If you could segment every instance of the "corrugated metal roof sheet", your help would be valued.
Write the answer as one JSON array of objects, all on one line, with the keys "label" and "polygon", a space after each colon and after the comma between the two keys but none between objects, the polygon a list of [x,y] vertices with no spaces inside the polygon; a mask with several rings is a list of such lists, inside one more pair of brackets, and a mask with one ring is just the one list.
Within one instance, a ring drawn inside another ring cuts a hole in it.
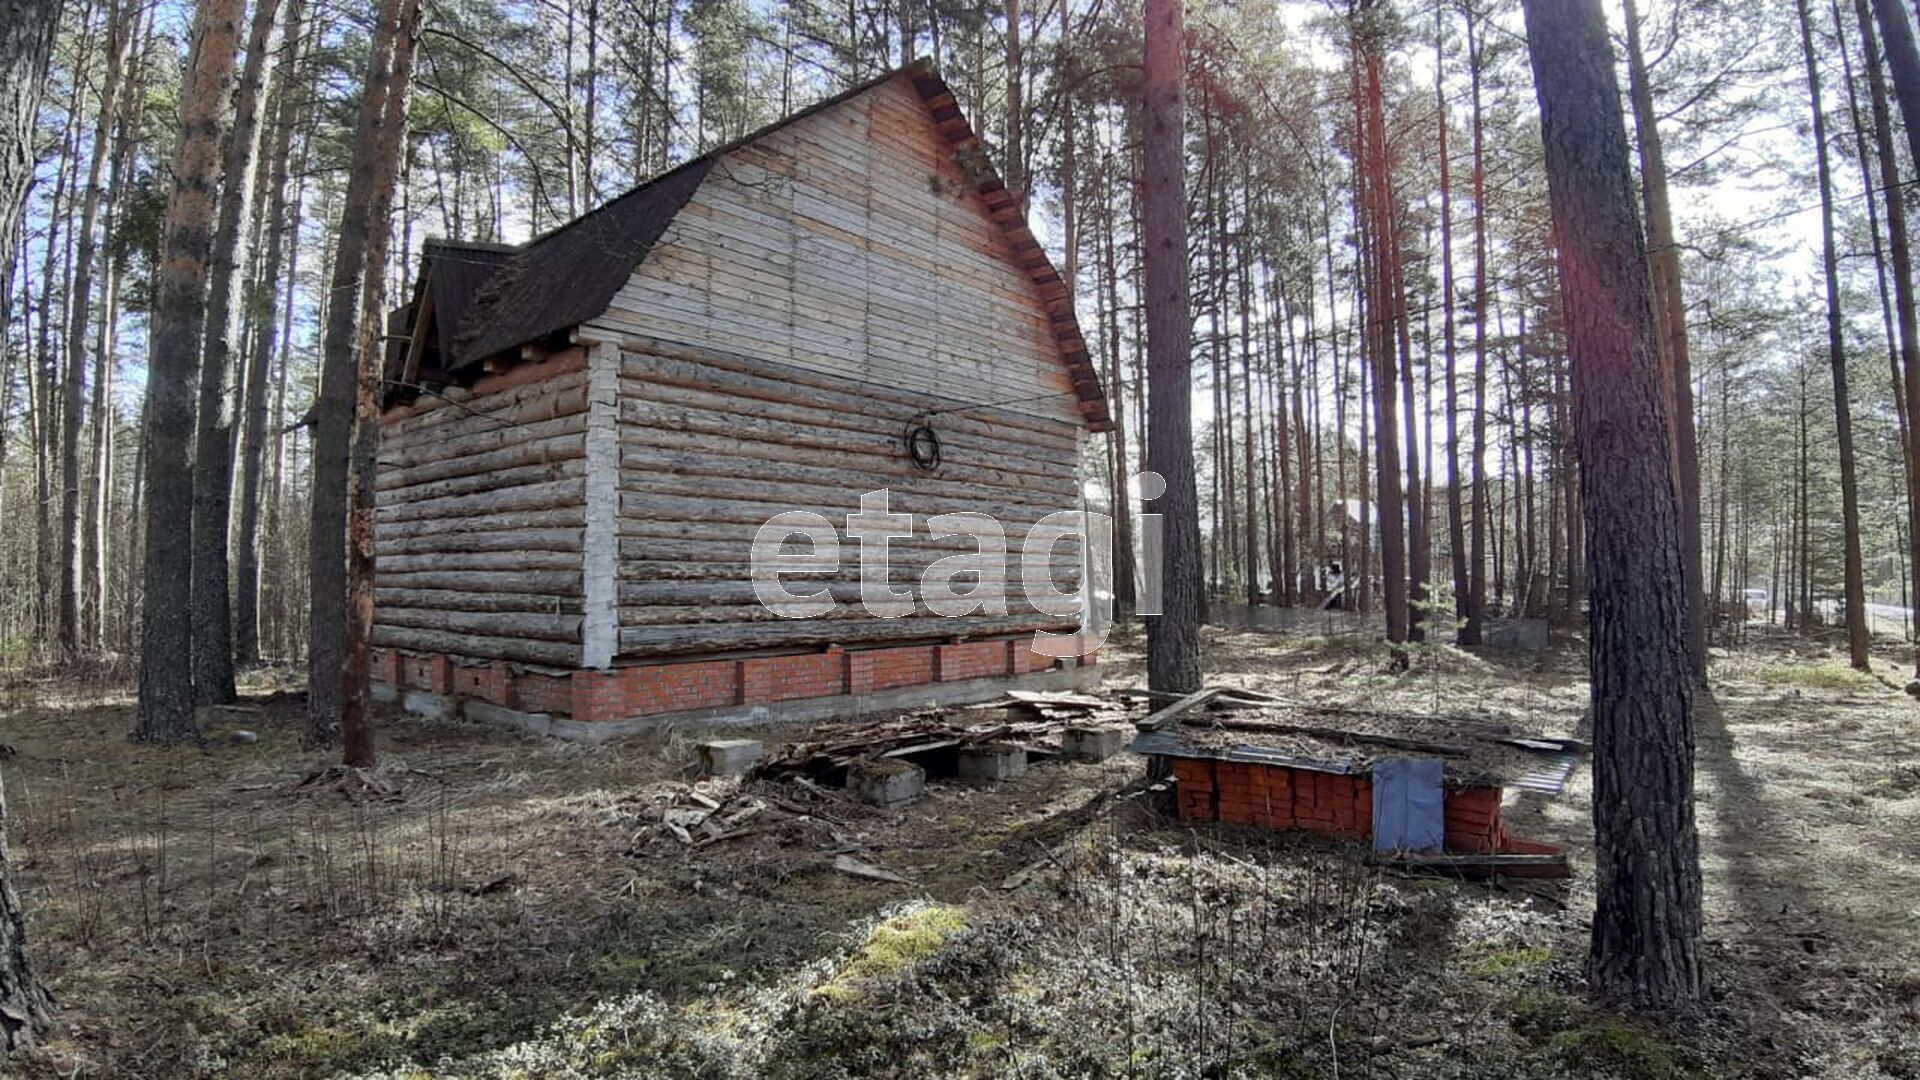
[{"label": "corrugated metal roof sheet", "polygon": [[[1202,745],[1187,737],[1179,727],[1139,733],[1129,749],[1143,755],[1239,761],[1338,774],[1365,774],[1371,771],[1373,759],[1359,754],[1344,758],[1305,756],[1260,745],[1257,741],[1220,745]],[[1538,768],[1506,771],[1494,776],[1458,760],[1447,760],[1447,777],[1457,780],[1461,771],[1470,772],[1475,782],[1490,782],[1555,797],[1563,791],[1583,753],[1578,744],[1559,740],[1525,740],[1534,745],[1520,748],[1539,758]]]}]

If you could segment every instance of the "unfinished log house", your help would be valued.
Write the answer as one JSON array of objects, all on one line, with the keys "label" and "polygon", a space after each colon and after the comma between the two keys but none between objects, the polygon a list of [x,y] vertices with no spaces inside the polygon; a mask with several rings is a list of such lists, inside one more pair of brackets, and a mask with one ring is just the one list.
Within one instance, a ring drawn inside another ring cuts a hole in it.
[{"label": "unfinished log house", "polygon": [[[933,539],[927,517],[968,511],[993,515],[1006,527],[1010,579],[1026,533],[1044,514],[1080,508],[1080,440],[1109,426],[1106,405],[1064,286],[941,80],[921,64],[884,76],[681,166],[518,249],[440,240],[426,244],[410,304],[391,315],[378,491],[374,680],[418,710],[453,710],[586,738],[673,719],[797,718],[993,695],[1009,683],[1068,686],[1090,675],[1092,658],[1056,660],[1031,649],[1035,631],[1075,633],[1080,618],[1044,614],[1011,589],[1006,612],[876,618],[861,603],[858,543],[842,534],[839,570],[787,579],[805,592],[827,585],[832,605],[819,618],[783,618],[757,600],[747,556],[758,529],[778,512],[812,511],[841,527],[865,493],[889,488],[892,512],[912,514],[913,536],[892,541],[891,587],[912,590],[929,562],[978,549],[965,537]],[[1075,588],[1082,555],[1061,543],[1052,556],[1058,588]]]}]

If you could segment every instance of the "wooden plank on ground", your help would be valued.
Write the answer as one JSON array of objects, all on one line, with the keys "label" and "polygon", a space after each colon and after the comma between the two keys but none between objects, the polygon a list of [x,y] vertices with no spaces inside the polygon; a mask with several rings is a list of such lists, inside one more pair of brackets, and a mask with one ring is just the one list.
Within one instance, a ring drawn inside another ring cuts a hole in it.
[{"label": "wooden plank on ground", "polygon": [[1194,692],[1152,713],[1135,724],[1139,731],[1156,731],[1171,725],[1190,712],[1205,705],[1223,692],[1218,687]]}]

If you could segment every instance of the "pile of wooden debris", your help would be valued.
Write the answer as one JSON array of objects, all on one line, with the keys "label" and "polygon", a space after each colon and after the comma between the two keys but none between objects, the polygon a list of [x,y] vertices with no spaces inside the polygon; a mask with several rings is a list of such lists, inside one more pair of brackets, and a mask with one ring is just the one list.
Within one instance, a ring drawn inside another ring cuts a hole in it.
[{"label": "pile of wooden debris", "polygon": [[771,836],[784,846],[801,845],[831,847],[844,846],[835,829],[847,823],[828,809],[842,798],[803,779],[792,785],[746,784],[731,780],[713,780],[692,784],[667,784],[654,789],[636,815],[638,826],[628,846],[632,854],[665,840],[698,849],[753,836]]},{"label": "pile of wooden debris", "polygon": [[859,761],[909,757],[984,743],[1011,744],[1039,757],[1059,754],[1063,730],[1070,725],[1096,726],[1131,720],[1129,706],[1120,699],[1068,692],[1015,691],[999,700],[952,710],[929,709],[879,721],[822,724],[815,728],[809,740],[792,743],[755,766],[750,775],[763,780],[802,776],[837,783],[851,765]]}]

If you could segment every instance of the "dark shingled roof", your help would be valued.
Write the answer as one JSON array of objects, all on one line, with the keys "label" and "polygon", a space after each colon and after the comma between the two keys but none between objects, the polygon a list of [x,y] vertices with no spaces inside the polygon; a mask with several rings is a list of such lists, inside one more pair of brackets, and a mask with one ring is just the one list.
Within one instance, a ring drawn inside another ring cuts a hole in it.
[{"label": "dark shingled roof", "polygon": [[[906,77],[928,109],[938,133],[967,165],[989,215],[1011,247],[1014,259],[1036,286],[1088,429],[1107,432],[1113,425],[1098,373],[1079,328],[1071,294],[1027,225],[1023,207],[988,161],[980,140],[960,112],[951,90],[923,59],[853,87],[681,165],[516,250],[435,241],[424,252],[443,368],[451,373],[599,317],[689,199],[719,157],[801,119],[837,105],[897,77]],[[445,277],[434,267],[434,244],[439,244]],[[418,295],[406,314],[410,326],[423,300]]]},{"label": "dark shingled roof", "polygon": [[686,163],[528,244],[488,278],[473,296],[468,318],[452,325],[450,348],[445,349],[451,371],[599,316],[705,177],[713,160],[710,155]]},{"label": "dark shingled roof", "polygon": [[522,249],[516,245],[495,244],[429,239],[423,246],[423,262],[430,275],[433,311],[441,334],[450,339],[458,335],[478,293],[485,284]]}]

